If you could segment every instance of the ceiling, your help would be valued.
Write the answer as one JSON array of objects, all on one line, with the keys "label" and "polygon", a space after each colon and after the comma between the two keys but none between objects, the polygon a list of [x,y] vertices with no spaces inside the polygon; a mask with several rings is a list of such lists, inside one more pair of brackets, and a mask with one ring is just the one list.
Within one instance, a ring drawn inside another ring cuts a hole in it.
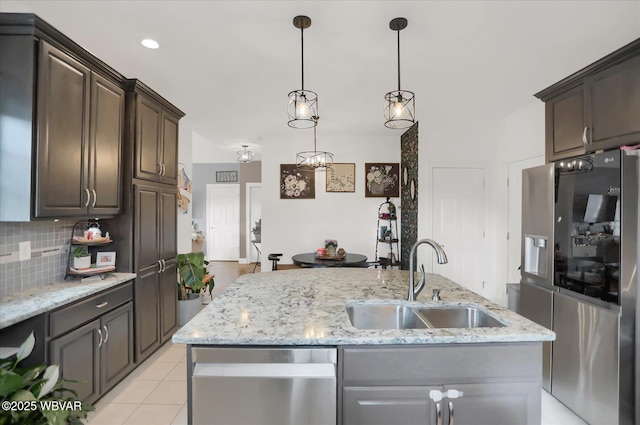
[{"label": "ceiling", "polygon": [[[301,14],[310,16],[313,25],[305,31],[305,88],[318,92],[320,123],[324,136],[335,134],[369,136],[396,131],[383,127],[383,93],[397,89],[396,54],[396,34],[387,26],[392,17],[407,17],[409,26],[401,32],[402,88],[416,92],[417,119],[430,122],[458,116],[484,120],[501,118],[531,102],[532,94],[640,36],[640,1],[235,1],[56,1],[1,1],[0,11],[35,13],[128,78],[139,78],[185,112],[193,131],[214,144],[235,152],[244,143],[259,151],[264,138],[281,137],[297,131],[286,126],[287,92],[300,88],[300,31],[291,24],[294,16]],[[159,41],[159,50],[144,49],[139,42],[148,37]]]}]

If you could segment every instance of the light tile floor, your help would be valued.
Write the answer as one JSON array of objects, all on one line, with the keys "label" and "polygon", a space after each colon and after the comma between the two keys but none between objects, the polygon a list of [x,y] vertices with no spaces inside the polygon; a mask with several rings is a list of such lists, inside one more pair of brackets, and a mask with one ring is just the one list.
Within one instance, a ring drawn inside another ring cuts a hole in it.
[{"label": "light tile floor", "polygon": [[[186,386],[186,346],[168,342],[95,404],[96,410],[88,415],[89,425],[187,425]],[[542,389],[542,418],[541,425],[586,425],[581,419]],[[251,273],[254,264],[240,265],[235,262],[212,262],[212,267],[216,277],[216,287],[213,294],[214,298],[240,275],[246,273]]]}]

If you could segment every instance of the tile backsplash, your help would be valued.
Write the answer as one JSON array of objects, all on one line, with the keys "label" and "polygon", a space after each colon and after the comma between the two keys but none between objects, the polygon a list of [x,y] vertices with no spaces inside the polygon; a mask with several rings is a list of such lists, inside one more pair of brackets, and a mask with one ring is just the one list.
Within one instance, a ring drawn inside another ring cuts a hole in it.
[{"label": "tile backsplash", "polygon": [[[64,279],[67,265],[69,244],[73,226],[75,221],[70,220],[49,220],[33,222],[0,222],[0,299],[8,295],[28,289],[40,287]],[[30,241],[31,245],[31,259],[19,262],[19,242]]]}]

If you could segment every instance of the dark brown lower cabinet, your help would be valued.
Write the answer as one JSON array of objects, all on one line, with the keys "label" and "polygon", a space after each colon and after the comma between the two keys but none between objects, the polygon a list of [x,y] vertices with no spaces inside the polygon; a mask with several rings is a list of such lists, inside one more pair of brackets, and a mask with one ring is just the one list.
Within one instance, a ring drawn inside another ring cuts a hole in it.
[{"label": "dark brown lower cabinet", "polygon": [[541,415],[541,343],[496,343],[492,344],[435,344],[431,346],[377,346],[340,348],[338,372],[342,374],[342,386],[338,389],[342,395],[338,416],[342,425],[382,425],[445,424],[468,425],[489,424],[494,425],[539,424]]},{"label": "dark brown lower cabinet", "polygon": [[177,282],[176,278],[177,274],[177,259],[165,260],[163,271],[160,277],[160,288],[161,322],[160,337],[161,335],[161,344],[169,340],[177,328]]},{"label": "dark brown lower cabinet", "polygon": [[91,403],[99,397],[99,370],[100,356],[99,339],[100,320],[95,320],[61,337],[55,339],[50,342],[51,363],[59,365],[61,375],[64,379],[74,381],[65,383],[67,387],[76,391],[79,399]]},{"label": "dark brown lower cabinet", "polygon": [[[51,315],[51,330],[56,328],[56,322],[62,322],[68,315],[81,319],[88,305],[95,306],[96,314],[89,318],[89,322],[60,336],[54,338],[49,342],[50,364],[59,364],[61,377],[67,380],[65,387],[77,391],[79,399],[91,403],[95,401],[119,382],[119,381],[134,368],[133,305],[131,298],[131,282],[124,287],[111,292],[108,301],[96,302],[100,298],[94,297],[62,309]],[[124,290],[128,295],[130,300],[119,306],[116,301]],[[109,301],[115,308],[103,312],[99,309],[109,307]]]},{"label": "dark brown lower cabinet", "polygon": [[135,300],[136,346],[136,361],[139,362],[154,352],[160,345],[160,335],[158,318],[160,305],[159,301],[160,297],[157,280],[158,269],[154,267],[150,269],[139,271],[136,279],[134,292]]},{"label": "dark brown lower cabinet", "polygon": [[134,269],[137,275],[135,283],[136,357],[136,362],[141,362],[156,350],[160,345],[168,340],[177,328],[177,252],[176,248],[177,218],[177,192],[175,186],[144,184],[134,184]]}]

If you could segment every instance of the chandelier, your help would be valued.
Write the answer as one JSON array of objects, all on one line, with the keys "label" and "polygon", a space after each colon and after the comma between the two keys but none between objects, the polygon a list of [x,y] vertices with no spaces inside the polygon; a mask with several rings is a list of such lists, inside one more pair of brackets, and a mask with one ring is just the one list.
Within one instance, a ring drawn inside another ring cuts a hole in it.
[{"label": "chandelier", "polygon": [[385,94],[385,107],[384,111],[385,117],[385,126],[389,128],[407,128],[414,124],[415,120],[415,97],[413,92],[401,89],[400,64],[400,31],[406,27],[408,22],[406,18],[399,17],[390,21],[389,25],[390,29],[397,32],[397,53],[398,83],[398,90],[392,91]]},{"label": "chandelier", "polygon": [[243,150],[237,152],[237,162],[242,163],[248,163],[252,161],[253,159],[253,152],[252,152],[247,149],[249,145],[242,145]]},{"label": "chandelier", "polygon": [[315,123],[314,130],[314,151],[307,151],[296,153],[296,167],[302,171],[323,171],[327,169],[330,169],[333,163],[333,154],[329,152],[317,150],[317,139],[316,134],[317,124],[319,117],[315,116],[312,118]]},{"label": "chandelier", "polygon": [[317,121],[313,118],[318,116],[317,93],[304,89],[304,40],[303,36],[304,30],[311,26],[311,19],[306,16],[296,16],[293,20],[293,25],[301,30],[301,48],[302,80],[301,89],[292,91],[288,95],[289,99],[288,106],[288,125],[293,128],[298,128],[303,129],[317,126]]}]

